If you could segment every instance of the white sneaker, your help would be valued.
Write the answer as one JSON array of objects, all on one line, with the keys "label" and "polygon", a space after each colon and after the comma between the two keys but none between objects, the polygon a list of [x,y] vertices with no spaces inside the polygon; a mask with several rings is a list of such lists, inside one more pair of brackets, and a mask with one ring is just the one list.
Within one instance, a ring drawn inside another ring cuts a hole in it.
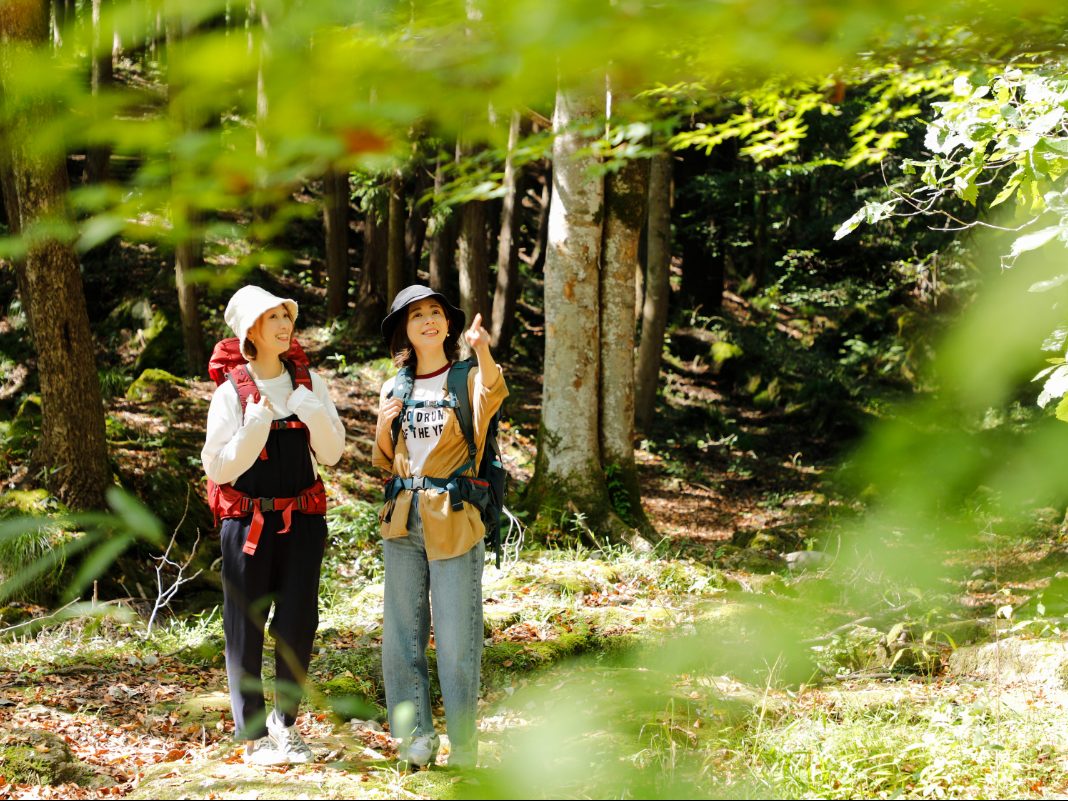
[{"label": "white sneaker", "polygon": [[398,760],[412,767],[421,768],[434,763],[440,746],[439,736],[435,735],[419,735],[398,750]]},{"label": "white sneaker", "polygon": [[314,755],[312,751],[302,738],[296,726],[285,726],[277,710],[273,710],[267,721],[268,736],[277,752],[282,755],[284,761],[290,764],[305,764],[314,761]]},{"label": "white sneaker", "polygon": [[256,740],[248,741],[242,752],[242,758],[245,764],[268,766],[288,764],[288,758],[274,746],[270,737],[265,736]]}]

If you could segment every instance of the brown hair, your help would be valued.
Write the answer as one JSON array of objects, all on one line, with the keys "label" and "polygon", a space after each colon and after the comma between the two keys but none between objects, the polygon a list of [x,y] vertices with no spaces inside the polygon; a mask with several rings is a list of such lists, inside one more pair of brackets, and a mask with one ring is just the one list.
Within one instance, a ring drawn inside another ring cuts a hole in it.
[{"label": "brown hair", "polygon": [[[408,367],[415,368],[417,360],[415,351],[406,333],[407,323],[407,308],[404,318],[398,321],[394,328],[390,343],[390,351],[394,365],[399,368]],[[460,331],[454,331],[451,319],[449,325],[449,330],[443,345],[446,358],[451,362],[457,361],[460,354],[460,348],[459,341]]]},{"label": "brown hair", "polygon": [[256,359],[258,354],[256,347],[252,341],[246,337],[242,349],[243,354],[248,361],[252,361]]}]

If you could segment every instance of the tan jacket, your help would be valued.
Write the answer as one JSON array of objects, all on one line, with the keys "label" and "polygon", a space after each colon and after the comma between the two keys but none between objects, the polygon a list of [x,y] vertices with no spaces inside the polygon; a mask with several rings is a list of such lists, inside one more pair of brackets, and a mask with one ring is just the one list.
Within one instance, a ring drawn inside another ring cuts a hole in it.
[{"label": "tan jacket", "polygon": [[[452,511],[448,493],[443,490],[424,490],[418,506],[424,533],[427,557],[431,560],[447,559],[467,553],[484,536],[485,530],[479,510],[465,501],[462,513]],[[473,366],[468,375],[469,396],[472,401],[474,436],[477,448],[476,465],[481,462],[489,422],[509,393],[501,372],[490,386],[483,386],[479,369]],[[450,408],[446,413],[446,423],[438,443],[426,458],[422,474],[428,477],[447,478],[468,460],[468,446],[454,411]],[[394,500],[386,503],[380,511],[381,537],[388,539],[407,536],[407,521],[412,501],[413,490],[402,490]],[[404,437],[399,437],[393,454],[386,453],[378,446],[377,430],[371,464],[402,478],[411,477],[408,453]],[[466,474],[474,475],[474,468]]]}]

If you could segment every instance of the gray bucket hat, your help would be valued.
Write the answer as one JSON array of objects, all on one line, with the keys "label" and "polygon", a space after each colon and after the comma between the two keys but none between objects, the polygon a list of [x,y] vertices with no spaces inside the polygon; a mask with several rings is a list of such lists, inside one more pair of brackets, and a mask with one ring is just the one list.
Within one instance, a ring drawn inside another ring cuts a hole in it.
[{"label": "gray bucket hat", "polygon": [[412,303],[429,298],[433,298],[440,302],[449,320],[450,332],[458,338],[465,327],[466,321],[465,313],[451,304],[441,293],[435,291],[429,287],[421,285],[411,285],[399,291],[393,300],[389,312],[381,324],[381,330],[388,348],[391,344],[392,338],[397,325],[406,320],[406,309]]}]

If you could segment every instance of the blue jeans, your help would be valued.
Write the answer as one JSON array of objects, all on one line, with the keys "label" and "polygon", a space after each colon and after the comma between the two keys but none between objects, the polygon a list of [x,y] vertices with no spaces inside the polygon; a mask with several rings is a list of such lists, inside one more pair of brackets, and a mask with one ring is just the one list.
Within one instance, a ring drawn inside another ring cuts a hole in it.
[{"label": "blue jeans", "polygon": [[[450,743],[450,764],[474,765],[477,757],[477,734],[476,719],[483,640],[482,574],[485,548],[483,540],[466,553],[450,559],[429,561],[426,553],[416,494],[408,521],[408,537],[383,540],[385,575],[384,595],[383,670],[391,731],[394,737],[434,735],[426,652],[429,642],[431,613],[433,618],[438,670]],[[414,706],[414,721],[401,732],[396,709],[405,701]]]}]

